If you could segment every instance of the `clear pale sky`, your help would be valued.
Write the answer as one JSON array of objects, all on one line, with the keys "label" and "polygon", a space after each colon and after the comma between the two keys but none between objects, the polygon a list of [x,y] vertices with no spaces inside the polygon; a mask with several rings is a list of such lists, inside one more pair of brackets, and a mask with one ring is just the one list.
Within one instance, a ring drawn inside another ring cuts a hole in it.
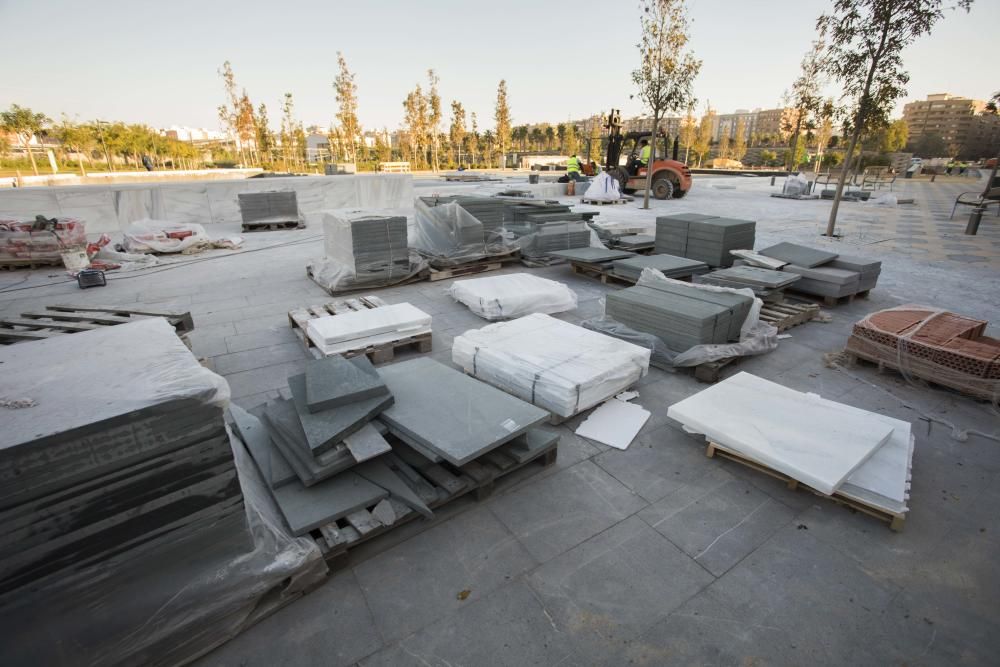
[{"label": "clear pale sky", "polygon": [[[361,124],[367,129],[400,126],[404,95],[433,68],[438,72],[446,118],[452,98],[479,114],[481,128],[491,127],[497,82],[506,78],[514,124],[580,118],[618,106],[627,116],[643,112],[630,81],[639,36],[638,1],[610,0],[472,2],[459,0],[278,1],[176,0],[169,2],[110,0],[0,0],[0,17],[6,62],[0,75],[0,108],[18,102],[58,119],[63,112],[80,120],[94,119],[218,128],[216,108],[224,99],[218,69],[227,58],[255,104],[267,103],[273,123],[279,116],[278,104],[286,90],[294,95],[298,118],[306,124],[329,125],[336,108],[331,82],[336,74],[336,51],[343,51],[358,80]],[[704,64],[694,89],[701,105],[707,100],[717,111],[775,107],[797,73],[800,60],[814,37],[815,18],[832,7],[832,0],[691,0],[692,48]],[[911,75],[907,101],[942,91],[982,99],[1000,87],[995,42],[1000,13],[998,0],[977,0],[970,13],[948,11],[933,33],[909,49],[904,58]]]}]

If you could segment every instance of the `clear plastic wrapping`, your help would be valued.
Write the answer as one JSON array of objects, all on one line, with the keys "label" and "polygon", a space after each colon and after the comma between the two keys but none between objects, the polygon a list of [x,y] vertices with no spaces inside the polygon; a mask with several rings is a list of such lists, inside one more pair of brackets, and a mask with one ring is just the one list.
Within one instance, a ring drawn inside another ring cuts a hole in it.
[{"label": "clear plastic wrapping", "polygon": [[985,335],[987,322],[965,317],[934,306],[908,304],[871,313],[855,324],[847,343],[847,351],[874,362],[896,368],[910,383],[922,380],[950,387],[967,394],[990,401],[997,407],[1000,401],[1000,340]]},{"label": "clear plastic wrapping", "polygon": [[576,309],[578,301],[576,293],[563,283],[524,273],[519,273],[455,281],[447,291],[455,300],[466,305],[477,315],[491,321],[515,318],[534,313],[550,314]]},{"label": "clear plastic wrapping", "polygon": [[632,385],[648,371],[650,350],[603,335],[543,314],[531,314],[515,320],[488,325],[480,329],[467,331],[454,339],[452,351],[453,361],[473,376],[562,417],[568,417],[594,406]]},{"label": "clear plastic wrapping", "polygon": [[307,264],[307,272],[314,281],[329,292],[342,292],[398,284],[411,278],[427,267],[427,263],[416,251],[409,247],[409,234],[407,217],[397,210],[368,211],[352,210],[332,210],[323,212],[324,245],[326,256]]},{"label": "clear plastic wrapping", "polygon": [[125,251],[129,253],[186,253],[197,252],[212,247],[212,242],[202,225],[196,224],[179,223],[162,220],[143,219],[132,223],[123,233]]},{"label": "clear plastic wrapping", "polygon": [[637,285],[654,287],[661,281],[682,286],[717,292],[734,293],[755,299],[741,327],[739,341],[732,343],[694,346],[680,353],[674,352],[659,338],[646,332],[640,332],[618,322],[604,318],[588,320],[583,326],[647,348],[652,352],[652,363],[661,368],[688,367],[732,357],[757,355],[776,349],[778,345],[778,333],[775,327],[760,320],[759,316],[763,303],[749,288],[737,289],[678,281],[666,277],[658,270],[645,268]]},{"label": "clear plastic wrapping", "polygon": [[618,180],[606,172],[602,172],[593,179],[583,196],[587,199],[606,201],[612,201],[622,199]]},{"label": "clear plastic wrapping", "polygon": [[[1,356],[0,396],[20,397],[23,408],[5,411],[5,428],[0,430],[1,521],[4,535],[25,534],[15,545],[1,542],[3,577],[0,616],[4,629],[4,665],[175,665],[187,663],[233,637],[257,619],[313,587],[328,571],[316,543],[289,535],[251,459],[223,423],[230,390],[223,379],[200,365],[163,318],[153,319],[44,340]],[[62,370],[58,375],[45,370],[37,357]],[[30,549],[42,555],[27,563]]]},{"label": "clear plastic wrapping", "polygon": [[503,231],[503,227],[485,225],[456,201],[447,202],[432,206],[420,199],[416,199],[414,205],[414,223],[410,242],[411,246],[419,251],[433,266],[442,267],[454,266],[509,252],[512,248]]},{"label": "clear plastic wrapping", "polygon": [[60,261],[62,251],[72,248],[79,248],[87,244],[84,222],[76,218],[66,217],[58,217],[50,230],[33,230],[34,222],[9,219],[0,219],[0,263],[56,262]]}]

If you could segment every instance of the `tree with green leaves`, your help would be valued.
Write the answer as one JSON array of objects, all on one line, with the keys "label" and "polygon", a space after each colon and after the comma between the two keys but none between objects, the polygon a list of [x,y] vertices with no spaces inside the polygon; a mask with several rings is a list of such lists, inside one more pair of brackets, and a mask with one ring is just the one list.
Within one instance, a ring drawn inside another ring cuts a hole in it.
[{"label": "tree with green leaves", "polygon": [[566,123],[559,123],[556,127],[556,134],[558,142],[559,151],[562,153],[566,153],[565,137],[566,133]]},{"label": "tree with green leaves", "polygon": [[687,107],[687,112],[682,122],[680,130],[680,141],[685,147],[685,157],[684,162],[688,164],[690,152],[697,138],[698,126],[694,114],[694,107],[692,103]]},{"label": "tree with green leaves", "polygon": [[[693,83],[701,67],[701,61],[694,58],[693,54],[687,50],[689,21],[684,0],[643,0],[641,7],[643,12],[640,18],[641,38],[638,47],[640,51],[640,67],[632,72],[633,83],[637,86],[639,97],[652,112],[652,131],[655,135],[662,117],[693,103]],[[653,141],[647,174],[643,209],[648,209],[653,176],[652,162],[656,159],[656,141]]]},{"label": "tree with green leaves", "polygon": [[404,119],[413,167],[420,170],[427,165],[427,154],[429,131],[429,119],[428,98],[423,92],[421,87],[418,83],[413,90],[408,93],[403,103],[405,115]]},{"label": "tree with green leaves", "polygon": [[238,88],[230,61],[226,60],[218,73],[223,80],[226,98],[226,102],[217,108],[219,118],[235,145],[241,161],[246,164],[247,160],[242,139],[249,130],[245,118],[241,115],[244,110],[241,106],[241,98],[237,91]]},{"label": "tree with green leaves", "polygon": [[468,142],[468,151],[471,156],[471,163],[474,167],[476,163],[476,156],[479,150],[479,141],[480,137],[478,129],[477,116],[476,112],[472,112],[470,117],[471,123],[471,133],[467,136]]},{"label": "tree with green leaves", "polygon": [[498,85],[495,109],[495,133],[496,147],[500,156],[501,164],[501,168],[506,168],[506,155],[511,143],[511,114],[508,101],[507,85],[505,80],[502,79]]},{"label": "tree with green leaves", "polygon": [[254,121],[256,142],[259,157],[262,163],[266,162],[269,163],[273,158],[273,153],[275,146],[274,134],[270,128],[267,109],[265,104],[261,103],[254,117]]},{"label": "tree with green leaves", "polygon": [[461,166],[462,162],[461,157],[461,153],[466,133],[466,112],[461,102],[455,100],[451,102],[452,117],[449,129],[449,141],[451,148],[451,162],[457,166]]},{"label": "tree with green leaves", "polygon": [[578,150],[578,141],[575,127],[571,122],[565,125],[563,141],[565,155],[575,155]]},{"label": "tree with green leaves", "polygon": [[439,169],[439,148],[440,126],[442,115],[440,96],[438,90],[439,78],[433,69],[429,69],[427,73],[428,77],[427,110],[427,121],[429,137],[432,151],[432,168],[436,173]]},{"label": "tree with green leaves", "polygon": [[788,153],[789,159],[785,166],[788,171],[798,168],[798,163],[792,164],[804,150],[800,151],[799,139],[803,125],[811,122],[812,116],[819,108],[822,103],[821,90],[823,83],[825,43],[825,30],[820,27],[820,33],[801,62],[799,77],[793,82],[790,100],[792,109],[790,149]]},{"label": "tree with green leaves", "polygon": [[84,158],[92,164],[91,153],[98,144],[92,126],[72,122],[64,115],[61,123],[53,128],[53,134],[63,147],[68,161],[70,152],[80,155],[79,166],[81,174],[85,176],[86,172],[83,163]]},{"label": "tree with green leaves", "polygon": [[349,152],[347,156],[348,161],[357,162],[357,143],[361,134],[361,128],[358,117],[357,85],[355,81],[355,75],[349,70],[345,57],[338,50],[337,54],[338,66],[338,74],[334,81],[333,86],[338,107],[336,115],[344,141]]},{"label": "tree with green leaves", "polygon": [[730,154],[730,144],[731,140],[728,129],[722,133],[720,137],[717,149],[718,157],[725,159],[729,158]]},{"label": "tree with green leaves", "polygon": [[[842,97],[849,101],[849,124],[851,135],[845,157],[845,164],[849,165],[862,133],[866,130],[885,124],[896,101],[905,94],[909,76],[903,66],[902,51],[928,32],[943,16],[943,0],[835,0],[833,12],[820,16],[817,26],[829,36],[830,44],[825,69],[843,85]],[[839,178],[826,230],[827,237],[835,234],[837,216],[848,172],[845,167]],[[954,7],[969,11],[973,0],[954,0]]]},{"label": "tree with green leaves", "polygon": [[1000,91],[997,91],[992,95],[990,99],[986,104],[982,113],[984,114],[998,115],[1000,112],[997,107],[1000,106]]},{"label": "tree with green leaves", "polygon": [[704,159],[708,156],[711,146],[712,132],[712,128],[715,112],[710,106],[706,106],[706,110],[699,123],[691,150],[697,154],[699,168],[702,164]]},{"label": "tree with green leaves", "polygon": [[815,144],[817,153],[814,170],[818,175],[821,171],[825,152],[830,142],[834,135],[834,127],[833,123],[834,109],[832,100],[827,100],[821,105],[818,113],[816,130],[814,136]]},{"label": "tree with green leaves", "polygon": [[746,120],[741,116],[736,122],[735,133],[732,144],[732,157],[738,161],[742,161],[746,153]]},{"label": "tree with green leaves", "polygon": [[483,158],[486,168],[490,168],[493,166],[494,158],[496,151],[496,136],[494,132],[490,130],[483,131],[481,142]]},{"label": "tree with green leaves", "polygon": [[20,106],[13,103],[7,111],[0,112],[0,129],[15,135],[28,155],[35,176],[39,174],[36,161],[30,145],[32,138],[40,134],[45,127],[52,121],[41,112],[35,112],[29,108]]},{"label": "tree with green leaves", "polygon": [[925,133],[918,138],[913,144],[913,152],[917,155],[923,158],[931,158],[944,156],[947,149],[946,142],[940,134],[934,133]]}]

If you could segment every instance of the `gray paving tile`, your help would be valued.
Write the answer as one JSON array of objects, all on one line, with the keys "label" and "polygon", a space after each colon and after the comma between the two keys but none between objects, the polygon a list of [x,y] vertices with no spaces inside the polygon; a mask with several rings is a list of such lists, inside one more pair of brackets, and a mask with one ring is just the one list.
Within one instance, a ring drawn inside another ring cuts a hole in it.
[{"label": "gray paving tile", "polygon": [[550,618],[526,584],[519,581],[502,588],[483,599],[470,604],[466,602],[461,609],[422,631],[363,660],[360,664],[364,667],[411,665],[425,667],[455,667],[460,666],[520,667],[527,666],[581,665],[590,662],[573,652],[569,638],[554,627]]},{"label": "gray paving tile", "polygon": [[552,476],[535,481],[520,488],[516,492],[500,496],[490,502],[490,507],[498,517],[539,562],[544,562],[627,517],[645,505],[644,501],[590,461],[584,461]]},{"label": "gray paving tile", "polygon": [[884,614],[899,589],[870,575],[861,566],[794,526],[784,529],[723,576],[662,621],[647,631],[611,664],[782,664],[890,664],[893,651],[883,633]]},{"label": "gray paving tile", "polygon": [[304,373],[306,361],[292,361],[266,367],[231,374],[225,378],[230,385],[231,395],[234,399],[287,387],[287,376]]},{"label": "gray paving tile", "polygon": [[732,480],[672,513],[667,513],[653,523],[653,527],[714,575],[720,576],[759,546],[777,530],[791,521],[794,515],[793,511],[750,484],[740,480]]},{"label": "gray paving tile", "polygon": [[379,649],[382,645],[365,600],[352,572],[347,570],[333,576],[321,587],[256,625],[249,628],[228,643],[194,663],[200,667],[273,667],[281,665],[300,667],[337,667],[350,665]]},{"label": "gray paving tile", "polygon": [[222,375],[226,375],[296,360],[307,360],[312,358],[300,343],[283,343],[245,351],[214,356],[215,370]]},{"label": "gray paving tile", "polygon": [[[357,566],[355,570],[382,636],[391,642],[406,636],[456,610],[465,613],[470,605],[536,564],[524,548],[483,505],[433,528]],[[459,593],[469,590],[467,599],[459,600]]]},{"label": "gray paving tile", "polygon": [[274,330],[271,329],[244,334],[238,334],[226,337],[226,342],[231,353],[271,346],[280,343],[300,342],[290,328]]},{"label": "gray paving tile", "polygon": [[631,517],[542,565],[526,577],[560,630],[568,635],[577,651],[592,657],[612,657],[620,654],[630,641],[660,620],[714,580],[712,576],[638,518]]}]

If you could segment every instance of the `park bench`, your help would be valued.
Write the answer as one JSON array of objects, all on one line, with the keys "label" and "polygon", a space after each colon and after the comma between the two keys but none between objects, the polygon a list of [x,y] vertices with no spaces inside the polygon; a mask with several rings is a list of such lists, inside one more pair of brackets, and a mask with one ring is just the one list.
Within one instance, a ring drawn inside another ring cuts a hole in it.
[{"label": "park bench", "polygon": [[890,192],[892,189],[892,185],[896,179],[896,174],[887,167],[881,166],[871,166],[865,168],[862,174],[860,187],[864,190],[869,188],[873,190],[878,189],[885,185],[889,186]]}]

